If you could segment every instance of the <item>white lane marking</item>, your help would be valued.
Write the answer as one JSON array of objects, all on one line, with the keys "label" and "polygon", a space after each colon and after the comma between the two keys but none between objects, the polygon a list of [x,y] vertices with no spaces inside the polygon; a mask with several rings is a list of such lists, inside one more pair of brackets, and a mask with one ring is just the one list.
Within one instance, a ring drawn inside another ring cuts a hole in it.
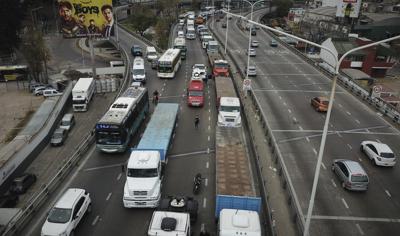
[{"label": "white lane marking", "polygon": [[282,98],[283,97],[279,96],[279,99],[282,100]]},{"label": "white lane marking", "polygon": [[292,112],[289,108],[288,111],[289,113],[293,113]]},{"label": "white lane marking", "polygon": [[304,130],[303,129],[300,125],[299,128],[300,130]]},{"label": "white lane marking", "polygon": [[329,220],[337,220],[344,221],[342,220],[350,221],[377,222],[383,222],[396,223],[400,223],[400,219],[392,218],[376,218],[362,217],[344,216],[330,216],[318,215],[314,215],[313,214],[312,219]]},{"label": "white lane marking", "polygon": [[210,148],[207,148],[207,154],[211,153],[210,152]]},{"label": "white lane marking", "polygon": [[210,141],[210,136],[208,136],[208,141]]},{"label": "white lane marking", "polygon": [[206,167],[208,170],[209,166],[209,162],[206,162]]},{"label": "white lane marking", "polygon": [[210,115],[208,118],[209,122],[211,119]]},{"label": "white lane marking", "polygon": [[208,180],[209,179],[205,178],[205,186],[208,186]]},{"label": "white lane marking", "polygon": [[122,173],[119,173],[118,177],[117,175],[117,180],[120,180],[121,176],[122,178]]},{"label": "white lane marking", "polygon": [[365,235],[363,231],[358,223],[355,224],[358,230],[361,235]]},{"label": "white lane marking", "polygon": [[357,118],[356,121],[355,119],[356,123],[360,124],[360,122]]},{"label": "white lane marking", "polygon": [[112,195],[112,192],[111,192],[107,195],[106,200],[107,201],[108,201]]},{"label": "white lane marking", "polygon": [[346,145],[348,146],[350,150],[352,150],[352,146],[349,144]]},{"label": "white lane marking", "polygon": [[211,129],[209,125],[208,128],[209,131]]},{"label": "white lane marking", "polygon": [[331,180],[332,184],[336,189],[337,186],[334,180],[332,178]]},{"label": "white lane marking", "polygon": [[326,167],[322,161],[321,164],[321,166],[324,167],[322,168],[326,170]]},{"label": "white lane marking", "polygon": [[342,136],[338,131],[337,134],[341,139],[342,137]]},{"label": "white lane marking", "polygon": [[332,127],[333,127],[333,124],[332,123],[328,124]]},{"label": "white lane marking", "polygon": [[375,140],[380,143],[382,142],[378,139]]},{"label": "white lane marking", "polygon": [[385,192],[391,199],[391,195],[389,191],[387,190],[385,190]]},{"label": "white lane marking", "polygon": [[306,138],[307,142],[310,142],[310,140],[307,136]]},{"label": "white lane marking", "polygon": [[346,208],[349,209],[349,207],[344,198],[341,199]]},{"label": "white lane marking", "polygon": [[208,112],[210,113],[211,111],[209,108]]},{"label": "white lane marking", "polygon": [[203,201],[203,208],[207,208],[206,207],[207,198],[204,198]]},{"label": "white lane marking", "polygon": [[360,158],[357,159],[361,162],[362,162],[362,159]]},{"label": "white lane marking", "polygon": [[296,117],[293,117],[293,120],[296,124],[297,122],[297,121]]},{"label": "white lane marking", "polygon": [[342,104],[338,104],[340,108],[341,107],[342,108],[343,107]]},{"label": "white lane marking", "polygon": [[286,102],[282,103],[286,106],[287,105]]},{"label": "white lane marking", "polygon": [[172,138],[174,139],[175,135],[175,133],[174,133]]},{"label": "white lane marking", "polygon": [[351,116],[351,113],[348,111],[346,111],[347,114]]},{"label": "white lane marking", "polygon": [[317,150],[314,148],[312,149],[315,154],[316,156],[317,154]]},{"label": "white lane marking", "polygon": [[92,226],[96,225],[96,224],[99,219],[99,215],[97,215],[93,221],[92,224]]}]

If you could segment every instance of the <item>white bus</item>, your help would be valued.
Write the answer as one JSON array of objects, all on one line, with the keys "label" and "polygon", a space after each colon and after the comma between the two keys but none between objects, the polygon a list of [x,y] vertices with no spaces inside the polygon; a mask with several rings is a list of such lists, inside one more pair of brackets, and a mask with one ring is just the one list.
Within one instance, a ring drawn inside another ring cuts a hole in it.
[{"label": "white bus", "polygon": [[175,37],[174,44],[173,48],[176,48],[181,50],[181,58],[182,60],[186,59],[186,53],[187,49],[186,46],[186,42],[185,38],[183,38],[177,37],[176,39]]},{"label": "white bus", "polygon": [[170,48],[159,58],[158,63],[157,76],[160,78],[174,78],[176,73],[180,67],[181,61],[180,49],[176,49]]}]

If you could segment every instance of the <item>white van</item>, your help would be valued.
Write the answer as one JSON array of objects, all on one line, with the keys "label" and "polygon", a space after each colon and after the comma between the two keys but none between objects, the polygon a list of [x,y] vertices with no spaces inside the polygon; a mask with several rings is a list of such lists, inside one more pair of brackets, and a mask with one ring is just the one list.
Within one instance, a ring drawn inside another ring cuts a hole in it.
[{"label": "white van", "polygon": [[156,47],[146,47],[146,57],[148,61],[152,61],[157,59],[158,57],[157,52],[155,48]]},{"label": "white van", "polygon": [[132,73],[132,77],[133,81],[143,82],[144,83],[146,79],[146,75],[145,71],[144,62],[143,58],[139,57],[137,57],[134,59]]},{"label": "white van", "polygon": [[43,91],[43,96],[45,97],[60,96],[63,94],[55,89],[46,89],[44,90]]}]

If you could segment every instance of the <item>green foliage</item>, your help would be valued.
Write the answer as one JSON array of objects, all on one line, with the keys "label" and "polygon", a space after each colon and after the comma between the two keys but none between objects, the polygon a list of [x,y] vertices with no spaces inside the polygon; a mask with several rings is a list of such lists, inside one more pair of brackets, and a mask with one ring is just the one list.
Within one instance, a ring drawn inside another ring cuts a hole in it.
[{"label": "green foliage", "polygon": [[[50,53],[48,48],[47,48],[45,40],[43,38],[42,32],[37,30],[32,27],[28,27],[28,28],[23,38],[23,43],[21,47],[22,51],[31,71],[31,75],[33,76],[34,80],[39,81],[39,78],[40,73],[43,72],[44,67],[44,63],[48,62],[50,59]],[[45,81],[40,81],[41,82],[47,82]]]},{"label": "green foliage", "polygon": [[0,24],[0,53],[2,52],[11,53],[12,49],[17,48],[19,41],[18,32],[20,28],[23,17],[23,7],[19,1],[11,0],[0,0],[0,14],[4,20]]},{"label": "green foliage", "polygon": [[279,17],[283,17],[288,15],[289,10],[293,5],[293,1],[291,0],[273,0],[273,5],[277,7],[276,12],[277,16]]},{"label": "green foliage", "polygon": [[134,14],[130,15],[128,19],[128,21],[132,26],[135,30],[140,31],[138,32],[142,34],[145,30],[151,26],[155,25],[157,21],[155,14],[149,9],[147,8],[142,8],[138,9],[135,9],[135,10]]}]

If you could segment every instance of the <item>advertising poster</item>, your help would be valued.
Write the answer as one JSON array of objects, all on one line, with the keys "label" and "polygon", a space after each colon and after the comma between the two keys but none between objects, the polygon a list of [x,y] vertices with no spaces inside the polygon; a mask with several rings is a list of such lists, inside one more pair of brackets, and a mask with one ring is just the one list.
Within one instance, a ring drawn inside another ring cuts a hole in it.
[{"label": "advertising poster", "polygon": [[361,6],[361,0],[339,0],[338,3],[337,8],[336,17],[358,18]]},{"label": "advertising poster", "polygon": [[95,37],[104,37],[106,38],[114,35],[115,27],[113,13],[112,0],[58,0],[58,12],[60,25],[59,28],[65,38],[75,38],[92,36]]}]

